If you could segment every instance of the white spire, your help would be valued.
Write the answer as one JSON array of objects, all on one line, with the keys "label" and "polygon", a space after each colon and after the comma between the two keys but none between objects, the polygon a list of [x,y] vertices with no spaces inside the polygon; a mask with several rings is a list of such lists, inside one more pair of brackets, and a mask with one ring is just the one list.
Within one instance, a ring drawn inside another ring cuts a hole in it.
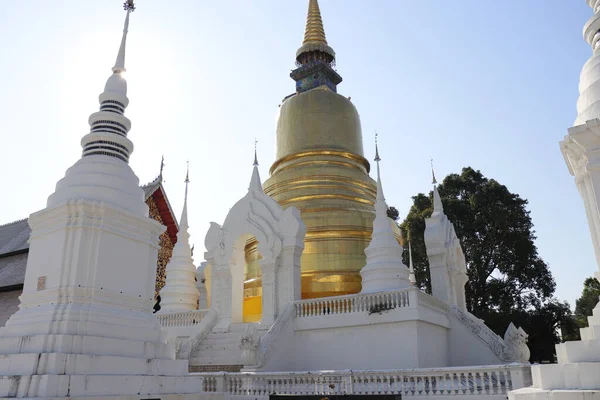
[{"label": "white spire", "polygon": [[124,7],[127,12],[122,39],[116,63],[112,70],[113,72],[105,84],[104,92],[99,96],[100,104],[100,112],[95,113],[90,116],[91,134],[85,137],[83,141],[83,156],[100,154],[110,156],[127,162],[134,146],[126,137],[131,127],[131,122],[123,115],[128,104],[127,93],[127,83],[122,74],[125,70],[125,54],[126,38],[128,30],[130,13],[135,10],[133,0],[129,0],[124,3]]},{"label": "white spire", "polygon": [[[379,162],[381,161],[378,150],[378,135],[376,132],[375,134],[376,154],[374,160],[377,164],[377,195],[376,200],[377,202],[382,201],[385,203],[385,198],[382,187],[380,172],[380,166]],[[386,212],[387,214],[387,210],[386,208]],[[387,203],[386,206],[387,208]]]},{"label": "white spire", "polygon": [[437,185],[434,185],[433,190],[433,204],[434,208],[433,209],[433,213],[443,213],[443,205],[437,187]]},{"label": "white spire", "polygon": [[[91,131],[81,139],[82,153],[82,158],[76,165],[76,173],[71,169],[57,185],[55,193],[48,198],[48,207],[56,206],[69,200],[83,198],[114,205],[137,214],[148,216],[148,206],[140,200],[141,190],[138,185],[138,179],[127,164],[134,147],[132,141],[127,137],[131,127],[131,122],[124,114],[129,102],[127,95],[127,84],[122,75],[124,64],[117,62],[99,98],[99,111],[91,114],[88,119]],[[127,15],[125,21],[125,34],[127,30],[130,13],[134,10],[133,0],[128,0],[124,5]],[[91,190],[91,182],[96,182],[99,177],[104,177],[102,189]],[[124,61],[125,41],[123,38],[118,60]]]},{"label": "white spire", "polygon": [[437,182],[433,165],[433,159],[431,159],[432,178],[433,190],[433,214],[443,213],[443,205],[437,187]]},{"label": "white spire", "polygon": [[185,181],[185,189],[184,204],[182,212],[182,214],[180,222],[180,229],[182,229],[185,227],[186,231],[189,226],[188,225],[187,205],[188,189],[188,185],[190,181],[189,178],[189,160],[187,163],[187,169]]},{"label": "white spire", "polygon": [[193,263],[192,253],[189,240],[190,236],[188,230],[187,200],[189,179],[189,162],[185,182],[186,185],[183,209],[176,243],[171,259],[166,268],[166,282],[160,293],[161,299],[161,308],[159,313],[193,310],[197,309],[198,305],[199,293],[196,284],[196,269]]},{"label": "white spire", "polygon": [[130,13],[136,8],[131,1],[131,7],[127,7],[129,3],[125,3],[125,8],[126,6],[127,13],[124,25],[122,39],[115,65],[111,70],[115,73],[119,73],[126,72],[125,63],[125,58],[126,42],[129,24],[129,19]]},{"label": "white spire", "polygon": [[256,191],[263,192],[260,175],[259,176],[258,166],[259,164],[257,158],[257,142],[255,139],[255,150],[254,155],[253,170],[251,179],[249,187],[249,191]]},{"label": "white spire", "polygon": [[[412,256],[412,252],[410,239],[408,239],[409,249],[409,281],[412,286],[416,286],[416,281]],[[408,229],[407,231],[407,237],[408,235]]]},{"label": "white spire", "polygon": [[409,271],[402,261],[402,256],[403,248],[398,242],[392,228],[393,221],[387,216],[388,207],[383,192],[379,164],[380,159],[378,149],[378,145],[376,142],[376,157],[378,178],[377,181],[377,193],[375,205],[375,218],[373,224],[373,231],[371,241],[365,251],[367,257],[366,264],[360,271],[362,279],[362,293],[366,293],[400,289],[411,286],[408,280]]}]

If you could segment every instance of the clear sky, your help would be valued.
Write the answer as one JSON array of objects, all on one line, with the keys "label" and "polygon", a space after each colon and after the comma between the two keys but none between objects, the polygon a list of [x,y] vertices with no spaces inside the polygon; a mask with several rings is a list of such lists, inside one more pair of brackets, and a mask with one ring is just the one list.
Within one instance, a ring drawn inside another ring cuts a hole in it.
[{"label": "clear sky", "polygon": [[[337,51],[337,69],[344,79],[338,92],[351,97],[361,116],[366,157],[373,159],[375,129],[380,135],[382,177],[388,202],[406,215],[414,194],[431,190],[429,160],[433,157],[439,178],[470,165],[529,200],[540,255],[548,262],[556,280],[558,297],[573,304],[581,292],[583,280],[597,270],[582,202],[557,145],[575,120],[579,73],[592,51],[582,38],[582,26],[593,13],[583,0],[434,1],[430,0],[320,0],[328,43]],[[126,60],[130,105],[125,113],[134,124],[129,136],[136,146],[130,163],[143,184],[158,176],[161,155],[165,154],[165,186],[172,205],[179,216],[183,200],[186,159],[191,165],[189,216],[197,263],[201,261],[204,237],[211,221],[222,223],[230,207],[246,192],[251,174],[254,141],[257,137],[261,176],[265,180],[275,155],[275,121],[281,99],[295,90],[289,74],[303,37],[307,0],[139,0],[131,19]],[[0,17],[0,95],[2,200],[0,210],[0,224],[23,218],[43,208],[57,181],[80,156],[80,138],[88,132],[87,116],[98,110],[98,98],[114,64],[125,15],[120,0],[70,1],[3,1]]]}]

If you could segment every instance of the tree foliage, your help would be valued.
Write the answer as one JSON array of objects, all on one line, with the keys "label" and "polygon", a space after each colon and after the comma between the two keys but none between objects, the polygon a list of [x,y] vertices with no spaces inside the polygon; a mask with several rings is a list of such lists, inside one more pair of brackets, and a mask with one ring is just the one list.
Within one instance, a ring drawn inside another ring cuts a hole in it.
[{"label": "tree foliage", "polygon": [[[438,187],[445,213],[454,225],[465,255],[469,280],[465,287],[468,310],[476,316],[484,320],[498,335],[503,335],[511,320],[529,333],[533,360],[549,360],[554,351],[554,345],[560,338],[557,332],[559,327],[569,330],[574,326],[568,304],[552,298],[555,288],[555,282],[547,265],[540,257],[534,242],[536,238],[529,212],[526,208],[527,201],[494,180],[485,177],[479,172],[467,166],[461,173],[448,175]],[[424,240],[425,220],[432,214],[432,194],[427,195],[420,193],[413,197],[413,204],[406,219],[400,224],[404,237],[410,237],[417,283],[424,291],[431,292],[428,262]]]},{"label": "tree foliage", "polygon": [[587,317],[592,315],[592,311],[598,302],[600,294],[600,283],[595,277],[589,277],[584,282],[584,286],[581,297],[576,300],[575,315],[576,320],[579,327],[587,327],[588,325]]},{"label": "tree foliage", "polygon": [[396,221],[399,219],[399,212],[395,207],[391,206],[389,206],[387,212],[387,216],[393,220]]}]

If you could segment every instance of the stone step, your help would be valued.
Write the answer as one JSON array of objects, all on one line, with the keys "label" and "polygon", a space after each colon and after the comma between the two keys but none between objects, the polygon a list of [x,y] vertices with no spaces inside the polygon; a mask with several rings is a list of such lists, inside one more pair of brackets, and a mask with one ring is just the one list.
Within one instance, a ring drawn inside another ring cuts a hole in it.
[{"label": "stone step", "polygon": [[44,397],[56,397],[65,398],[97,396],[145,396],[169,394],[187,394],[204,392],[204,379],[194,375],[179,376],[107,375],[33,375],[28,376],[0,377],[0,398],[11,397],[23,398]]},{"label": "stone step", "polygon": [[119,356],[149,359],[175,359],[175,352],[172,344],[148,342],[131,340],[88,336],[64,335],[39,335],[24,337],[0,337],[0,355],[5,355],[17,353],[23,354],[32,353],[58,353],[79,354]]},{"label": "stone step", "polygon": [[0,356],[0,375],[61,375],[65,374],[74,375],[143,375],[180,376],[186,374],[188,370],[188,362],[183,360],[168,360],[146,359],[116,356],[104,356],[80,354],[50,353],[39,354],[30,353],[28,354],[16,354],[5,356]]},{"label": "stone step", "polygon": [[233,323],[235,324],[231,324],[229,328],[229,332],[236,332],[243,333],[247,326],[252,325],[254,324],[252,323]]},{"label": "stone step", "polygon": [[587,328],[582,328],[580,329],[581,339],[584,340],[595,340],[599,338],[600,338],[600,326],[596,325],[594,325]]},{"label": "stone step", "polygon": [[594,311],[594,313],[592,316],[588,316],[588,326],[600,326],[600,315],[596,315],[598,314]]},{"label": "stone step", "polygon": [[242,365],[200,365],[198,366],[190,367],[190,373],[194,373],[227,372],[231,372],[235,373],[240,372],[243,367]]},{"label": "stone step", "polygon": [[229,353],[239,353],[242,351],[238,348],[240,347],[220,346],[205,345],[201,345],[198,349],[198,354],[200,355],[206,353],[211,353],[215,352],[222,353],[228,352]]},{"label": "stone step", "polygon": [[[569,363],[600,362],[600,340],[582,340],[578,341],[570,341],[556,345],[557,355],[558,361],[560,364],[565,363]],[[590,334],[588,330],[586,335]]]},{"label": "stone step", "polygon": [[194,360],[207,359],[220,359],[218,358],[226,359],[230,359],[241,360],[242,356],[242,351],[239,349],[224,349],[226,350],[218,349],[213,350],[203,351],[198,352],[194,359]]},{"label": "stone step", "polygon": [[216,335],[212,336],[210,335],[205,338],[204,338],[203,342],[218,343],[239,343],[241,336],[236,334],[237,335],[220,336]]},{"label": "stone step", "polygon": [[238,349],[232,350],[224,350],[202,351],[198,352],[197,355],[190,360],[190,365],[201,365],[207,363],[213,364],[218,363],[225,364],[229,364],[233,363],[238,364],[242,364],[241,357],[241,351]]},{"label": "stone step", "polygon": [[582,390],[600,389],[600,384],[598,380],[600,376],[600,363],[568,363],[566,364],[556,364],[536,365],[532,366],[532,376],[535,388],[550,390],[560,390],[576,388]]},{"label": "stone step", "polygon": [[594,330],[588,327],[589,328],[580,328],[580,332],[581,340],[594,340],[595,338],[595,334]]}]

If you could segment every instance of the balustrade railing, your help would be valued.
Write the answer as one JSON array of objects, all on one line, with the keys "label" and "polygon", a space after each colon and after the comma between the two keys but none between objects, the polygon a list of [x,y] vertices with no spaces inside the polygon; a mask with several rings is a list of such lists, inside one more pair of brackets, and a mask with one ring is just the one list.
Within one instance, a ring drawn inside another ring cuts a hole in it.
[{"label": "balustrade railing", "polygon": [[157,317],[161,326],[166,328],[171,327],[177,327],[190,326],[194,325],[199,324],[201,320],[205,317],[209,310],[205,309],[206,310],[195,310],[182,312],[159,314],[158,313]]},{"label": "balustrade railing", "polygon": [[410,288],[399,291],[349,295],[315,299],[303,300],[295,302],[296,318],[310,317],[333,314],[344,314],[360,312],[377,313],[397,308],[410,306],[409,293]]},{"label": "balustrade railing", "polygon": [[234,395],[254,396],[283,395],[345,395],[350,394],[361,395],[398,394],[404,396],[472,396],[483,397],[487,396],[504,398],[509,391],[531,385],[529,366],[518,364],[475,367],[455,367],[431,369],[421,369],[390,371],[359,371],[313,372],[251,373],[232,373],[198,374],[204,378],[204,391],[209,392],[222,392]]}]

